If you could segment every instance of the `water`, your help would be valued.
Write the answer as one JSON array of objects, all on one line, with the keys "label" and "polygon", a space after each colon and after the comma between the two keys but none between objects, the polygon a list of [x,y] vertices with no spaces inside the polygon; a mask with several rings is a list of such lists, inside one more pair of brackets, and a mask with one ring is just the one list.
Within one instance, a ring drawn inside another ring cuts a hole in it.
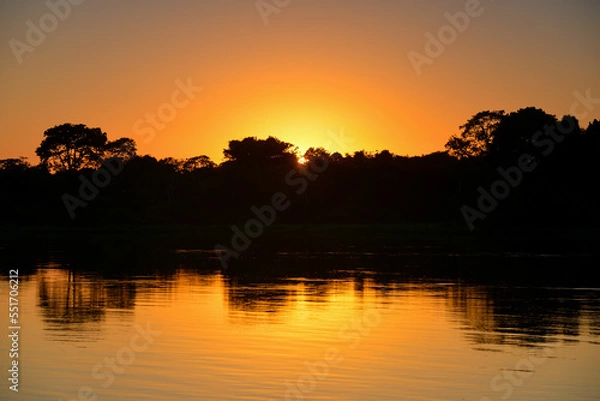
[{"label": "water", "polygon": [[[9,391],[6,378],[1,390],[2,400],[211,400],[455,400],[459,401],[526,400],[600,400],[600,294],[599,289],[519,286],[492,286],[451,279],[416,279],[391,272],[378,274],[367,267],[344,270],[341,258],[331,271],[306,274],[264,275],[225,274],[219,270],[192,268],[184,263],[165,272],[107,275],[95,270],[73,271],[60,263],[46,261],[20,278],[19,393]],[[9,377],[8,336],[3,335],[1,364],[4,377]],[[8,298],[8,279],[0,287],[2,306]]]}]

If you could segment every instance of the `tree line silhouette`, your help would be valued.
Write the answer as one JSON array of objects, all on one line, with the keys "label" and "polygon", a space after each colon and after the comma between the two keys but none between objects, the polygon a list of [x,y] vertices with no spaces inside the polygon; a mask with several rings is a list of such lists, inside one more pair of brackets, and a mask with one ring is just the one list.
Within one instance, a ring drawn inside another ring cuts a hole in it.
[{"label": "tree line silhouette", "polygon": [[[41,226],[159,225],[164,224],[235,224],[248,218],[250,207],[267,204],[275,192],[287,194],[292,206],[277,216],[277,224],[339,223],[437,223],[465,225],[465,204],[477,229],[493,229],[510,225],[527,225],[539,227],[595,227],[599,220],[595,184],[600,172],[597,156],[600,150],[600,121],[595,120],[583,129],[573,116],[557,117],[535,107],[527,107],[510,113],[500,110],[487,110],[474,114],[446,144],[446,151],[419,156],[400,156],[385,150],[378,152],[357,151],[350,154],[330,153],[322,148],[310,148],[303,156],[307,163],[301,165],[294,145],[275,138],[232,140],[223,152],[225,160],[219,165],[203,155],[186,159],[166,158],[158,160],[150,155],[138,155],[134,140],[126,137],[111,142],[101,129],[78,124],[64,124],[46,130],[36,153],[41,161],[33,166],[24,158],[0,159],[0,225]],[[501,196],[494,209],[482,219],[477,204],[483,193]],[[290,181],[304,179],[305,191],[300,192]],[[317,165],[322,173],[312,175],[310,167]],[[516,168],[523,168],[516,186]],[[494,190],[493,184],[498,181],[506,182]],[[498,170],[509,171],[504,177]]]}]

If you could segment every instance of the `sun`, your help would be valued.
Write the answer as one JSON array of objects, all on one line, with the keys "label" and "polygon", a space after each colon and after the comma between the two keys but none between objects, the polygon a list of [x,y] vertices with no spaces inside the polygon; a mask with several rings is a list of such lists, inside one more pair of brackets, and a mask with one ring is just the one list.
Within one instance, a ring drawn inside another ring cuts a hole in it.
[{"label": "sun", "polygon": [[298,159],[298,163],[302,165],[306,164],[309,161],[303,156],[299,158]]}]

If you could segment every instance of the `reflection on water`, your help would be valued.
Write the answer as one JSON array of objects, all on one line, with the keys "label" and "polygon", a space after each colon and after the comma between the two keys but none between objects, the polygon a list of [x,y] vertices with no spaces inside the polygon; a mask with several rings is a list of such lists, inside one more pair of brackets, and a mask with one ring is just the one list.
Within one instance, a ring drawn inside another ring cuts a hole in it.
[{"label": "reflection on water", "polygon": [[[343,270],[344,260],[337,260],[335,269],[315,269],[315,261],[307,261],[303,275],[285,265],[280,269],[290,274],[273,274],[272,266],[227,273],[182,263],[163,271],[108,273],[97,270],[84,271],[53,262],[44,263],[22,280],[20,289],[23,314],[22,355],[23,375],[19,400],[76,399],[82,385],[100,400],[163,400],[172,398],[219,400],[440,400],[499,400],[503,396],[527,400],[597,399],[600,395],[598,380],[600,369],[600,292],[594,289],[518,286],[494,286],[470,283],[455,279],[414,279],[404,274],[375,272],[362,265]],[[145,348],[135,346],[143,327],[160,332]],[[0,295],[7,299],[7,285],[1,286]],[[2,396],[18,399],[3,387]]]}]

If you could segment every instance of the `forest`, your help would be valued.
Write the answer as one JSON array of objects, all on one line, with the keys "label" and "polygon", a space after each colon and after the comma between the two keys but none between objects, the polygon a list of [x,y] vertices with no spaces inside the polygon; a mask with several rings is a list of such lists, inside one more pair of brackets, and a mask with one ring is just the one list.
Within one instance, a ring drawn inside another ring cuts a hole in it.
[{"label": "forest", "polygon": [[270,224],[353,224],[440,223],[476,233],[506,227],[598,227],[598,214],[596,188],[600,167],[597,155],[600,151],[600,121],[595,120],[583,128],[575,117],[567,115],[559,118],[533,106],[515,111],[487,110],[475,114],[448,139],[444,151],[418,156],[400,156],[386,150],[375,152],[360,150],[342,155],[315,147],[300,156],[295,146],[275,138],[231,140],[223,151],[224,161],[219,164],[202,155],[186,159],[169,158],[157,159],[148,155],[138,155],[134,139],[124,137],[110,142],[102,129],[67,123],[47,129],[36,152],[40,161],[35,165],[21,157],[0,160],[0,227],[44,226],[67,227],[242,224],[267,205],[276,209],[276,216],[262,216]]}]

